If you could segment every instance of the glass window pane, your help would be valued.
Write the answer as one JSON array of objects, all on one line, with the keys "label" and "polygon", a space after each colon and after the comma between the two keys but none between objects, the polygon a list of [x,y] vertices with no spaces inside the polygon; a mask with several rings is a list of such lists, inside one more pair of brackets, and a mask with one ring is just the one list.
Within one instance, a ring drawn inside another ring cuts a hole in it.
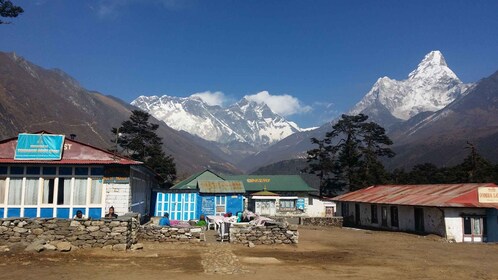
[{"label": "glass window pane", "polygon": [[40,173],[40,167],[32,166],[28,166],[26,170],[26,174],[31,175],[39,175]]},{"label": "glass window pane", "polygon": [[72,167],[59,167],[59,174],[62,175],[72,175]]},{"label": "glass window pane", "polygon": [[102,183],[102,179],[94,178],[92,178],[91,188],[91,192],[90,203],[93,204],[101,204],[102,200],[102,187],[103,187]]},{"label": "glass window pane", "polygon": [[75,170],[75,175],[79,175],[82,176],[80,175],[87,176],[88,174],[88,168],[86,167],[76,167]]},{"label": "glass window pane", "polygon": [[26,181],[25,190],[24,205],[37,205],[38,203],[38,187],[39,179],[37,178],[27,178]]},{"label": "glass window pane", "polygon": [[88,179],[75,179],[75,182],[73,194],[73,204],[76,205],[82,205],[86,204],[87,181],[87,180]]},{"label": "glass window pane", "polygon": [[19,205],[21,204],[22,186],[22,178],[11,178],[9,184],[9,191],[8,204],[11,205]]},{"label": "glass window pane", "polygon": [[5,200],[5,196],[6,182],[6,178],[0,178],[0,205],[4,204]]},{"label": "glass window pane", "polygon": [[66,205],[70,204],[71,186],[71,178],[59,178],[58,190],[57,203],[59,205]]},{"label": "glass window pane", "polygon": [[56,173],[56,167],[43,167],[43,174],[46,175],[55,175]]},{"label": "glass window pane", "polygon": [[473,234],[476,235],[481,235],[481,227],[480,218],[476,218],[472,219],[474,220],[474,227]]},{"label": "glass window pane", "polygon": [[51,178],[52,179],[43,179],[43,188],[42,203],[45,204],[52,204],[53,202],[54,197],[55,179]]},{"label": "glass window pane", "polygon": [[7,166],[0,166],[0,174],[5,174],[3,175],[7,174],[8,169]]},{"label": "glass window pane", "polygon": [[12,166],[10,168],[10,174],[16,175],[20,175],[24,174],[24,167]]},{"label": "glass window pane", "polygon": [[103,167],[97,167],[95,168],[91,168],[91,175],[96,176],[102,176],[104,171]]}]

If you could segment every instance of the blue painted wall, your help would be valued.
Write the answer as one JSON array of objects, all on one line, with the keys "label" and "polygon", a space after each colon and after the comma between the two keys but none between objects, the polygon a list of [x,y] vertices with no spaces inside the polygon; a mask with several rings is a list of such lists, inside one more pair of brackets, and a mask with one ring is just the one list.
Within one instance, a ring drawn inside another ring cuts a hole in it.
[{"label": "blue painted wall", "polygon": [[487,241],[490,242],[498,242],[498,209],[487,209],[486,213],[487,219]]}]

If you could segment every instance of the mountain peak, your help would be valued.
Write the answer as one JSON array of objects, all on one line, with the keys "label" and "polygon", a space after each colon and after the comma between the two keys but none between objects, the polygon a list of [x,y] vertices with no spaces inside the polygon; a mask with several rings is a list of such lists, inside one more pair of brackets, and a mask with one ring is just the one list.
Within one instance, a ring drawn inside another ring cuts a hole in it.
[{"label": "mountain peak", "polygon": [[419,65],[419,66],[426,65],[432,65],[447,66],[445,59],[442,53],[438,50],[434,50],[434,51],[429,52],[424,58]]}]

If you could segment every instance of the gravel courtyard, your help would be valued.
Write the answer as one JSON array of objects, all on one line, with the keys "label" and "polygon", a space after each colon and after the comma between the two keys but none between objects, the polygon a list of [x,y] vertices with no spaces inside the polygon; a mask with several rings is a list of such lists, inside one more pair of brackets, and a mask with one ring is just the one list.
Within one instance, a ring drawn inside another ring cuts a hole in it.
[{"label": "gravel courtyard", "polygon": [[252,248],[224,243],[188,244],[166,243],[145,243],[143,250],[132,252],[116,252],[100,249],[90,249],[64,253],[53,252],[29,253],[11,251],[0,254],[0,279],[143,279],[326,279],[498,279],[498,244],[457,244],[447,243],[435,236],[419,236],[411,234],[347,229],[300,227],[300,243],[295,245],[258,246]]}]

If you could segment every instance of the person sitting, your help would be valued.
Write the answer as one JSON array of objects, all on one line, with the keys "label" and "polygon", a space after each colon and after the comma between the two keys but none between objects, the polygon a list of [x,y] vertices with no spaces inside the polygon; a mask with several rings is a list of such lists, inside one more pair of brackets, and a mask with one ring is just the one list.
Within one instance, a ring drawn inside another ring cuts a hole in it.
[{"label": "person sitting", "polygon": [[169,215],[168,213],[164,213],[163,217],[159,220],[159,225],[162,226],[170,226],[171,224],[170,225]]},{"label": "person sitting", "polygon": [[105,218],[117,218],[118,216],[116,213],[115,215],[114,208],[112,205],[109,209],[109,211],[105,216]]},{"label": "person sitting", "polygon": [[76,215],[72,218],[75,219],[87,219],[85,215],[84,216],[81,210],[77,210],[76,213]]},{"label": "person sitting", "polygon": [[201,213],[199,220],[196,224],[196,226],[205,227],[207,226],[207,221],[206,223],[205,216],[202,214]]}]

